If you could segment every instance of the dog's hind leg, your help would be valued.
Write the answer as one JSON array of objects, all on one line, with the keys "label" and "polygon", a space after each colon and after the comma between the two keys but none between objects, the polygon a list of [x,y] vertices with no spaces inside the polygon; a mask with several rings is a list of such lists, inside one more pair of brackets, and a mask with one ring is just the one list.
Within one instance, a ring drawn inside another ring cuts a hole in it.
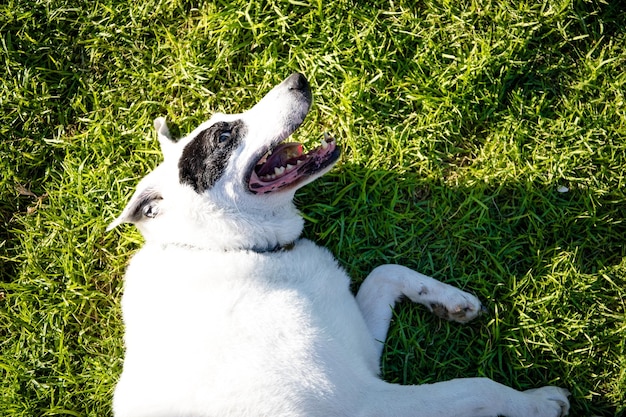
[{"label": "dog's hind leg", "polygon": [[[357,302],[367,325],[374,339],[381,342],[385,341],[390,321],[392,317],[392,307],[401,297],[406,297],[413,301],[424,305],[435,314],[446,319],[463,323],[473,319],[481,313],[483,308],[479,300],[474,296],[468,293],[402,266],[398,265],[383,265],[374,269],[363,282],[356,296]],[[383,352],[383,344],[380,342],[379,353]]]},{"label": "dog's hind leg", "polygon": [[486,378],[467,378],[422,385],[404,386],[389,384],[379,380],[373,383],[360,405],[361,409],[355,414],[364,417],[383,417],[387,416],[400,417],[496,417],[500,415],[510,417],[560,417],[566,415],[569,410],[568,391],[561,388],[549,386],[521,392],[508,387]]}]

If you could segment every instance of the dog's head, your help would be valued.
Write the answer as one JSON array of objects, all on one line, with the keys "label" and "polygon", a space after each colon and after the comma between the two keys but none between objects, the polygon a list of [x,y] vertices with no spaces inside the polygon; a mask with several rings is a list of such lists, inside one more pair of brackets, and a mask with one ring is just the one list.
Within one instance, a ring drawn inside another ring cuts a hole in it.
[{"label": "dog's head", "polygon": [[305,154],[300,143],[283,143],[302,123],[311,106],[311,92],[306,78],[300,74],[293,74],[274,88],[256,105],[244,113],[231,115],[215,114],[187,136],[175,142],[171,138],[164,118],[157,118],[154,123],[165,159],[156,169],[141,180],[131,200],[118,218],[111,223],[109,229],[125,222],[134,223],[148,241],[206,247],[251,249],[271,247],[293,241],[301,234],[302,220],[293,206],[292,200],[296,190],[327,172],[337,160],[340,152],[332,138],[326,135],[317,148]]}]

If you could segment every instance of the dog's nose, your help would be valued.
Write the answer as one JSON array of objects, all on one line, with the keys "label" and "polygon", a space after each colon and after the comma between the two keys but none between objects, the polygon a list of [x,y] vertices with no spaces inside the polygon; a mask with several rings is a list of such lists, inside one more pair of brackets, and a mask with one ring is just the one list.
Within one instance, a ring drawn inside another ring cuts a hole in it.
[{"label": "dog's nose", "polygon": [[310,87],[308,82],[306,78],[303,74],[299,73],[295,73],[290,75],[285,82],[287,86],[290,90],[296,90],[304,92],[305,94],[310,92]]}]

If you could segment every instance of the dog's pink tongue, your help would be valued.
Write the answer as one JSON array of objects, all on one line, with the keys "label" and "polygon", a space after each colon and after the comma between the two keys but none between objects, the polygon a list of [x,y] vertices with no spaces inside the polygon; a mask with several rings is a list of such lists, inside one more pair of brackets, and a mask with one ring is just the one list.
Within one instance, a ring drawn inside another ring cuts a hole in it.
[{"label": "dog's pink tongue", "polygon": [[297,160],[303,153],[303,148],[301,143],[284,143],[277,146],[263,164],[256,167],[256,172],[258,176],[262,176],[274,173],[274,168],[278,168],[283,167],[290,163],[294,166],[297,162]]}]

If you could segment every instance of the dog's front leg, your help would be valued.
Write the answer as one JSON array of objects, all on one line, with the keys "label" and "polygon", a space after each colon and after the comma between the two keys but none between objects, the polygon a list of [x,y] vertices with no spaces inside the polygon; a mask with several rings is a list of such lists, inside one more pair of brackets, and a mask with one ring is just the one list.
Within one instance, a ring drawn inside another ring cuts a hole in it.
[{"label": "dog's front leg", "polygon": [[[463,323],[468,321],[479,315],[483,310],[481,303],[476,297],[468,293],[402,266],[398,265],[383,265],[374,269],[363,282],[356,296],[357,302],[367,325],[374,339],[380,342],[385,341],[390,321],[392,317],[392,307],[403,296],[407,297],[414,302],[422,304],[439,316],[446,319]],[[382,353],[383,344],[379,342],[379,353]]]}]

